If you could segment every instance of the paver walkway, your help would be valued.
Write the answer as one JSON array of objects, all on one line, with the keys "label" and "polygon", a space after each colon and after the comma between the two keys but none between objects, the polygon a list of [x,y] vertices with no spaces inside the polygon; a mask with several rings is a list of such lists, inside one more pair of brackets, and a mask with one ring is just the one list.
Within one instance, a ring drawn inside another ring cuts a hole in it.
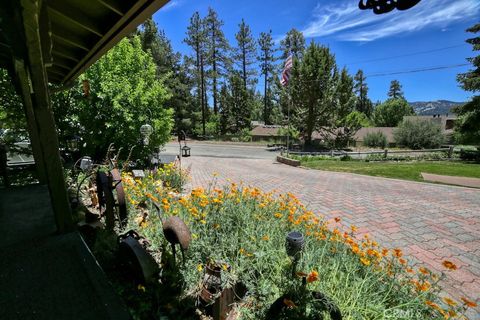
[{"label": "paver walkway", "polygon": [[[464,296],[479,302],[480,292],[480,190],[466,188],[381,178],[345,173],[341,173],[295,168],[264,159],[243,159],[200,157],[184,158],[183,166],[190,166],[192,178],[189,187],[201,186],[206,187],[213,182],[213,173],[218,173],[216,180],[217,185],[227,183],[227,177],[236,182],[242,181],[246,185],[256,186],[266,191],[275,190],[295,193],[306,206],[329,219],[341,216],[344,225],[357,225],[360,232],[368,233],[380,243],[393,248],[402,248],[413,263],[420,262],[436,272],[446,271],[441,262],[447,259],[455,263],[460,268],[454,272],[448,272],[444,286],[449,293],[457,298]],[[478,309],[472,319],[480,319],[480,313]]]}]

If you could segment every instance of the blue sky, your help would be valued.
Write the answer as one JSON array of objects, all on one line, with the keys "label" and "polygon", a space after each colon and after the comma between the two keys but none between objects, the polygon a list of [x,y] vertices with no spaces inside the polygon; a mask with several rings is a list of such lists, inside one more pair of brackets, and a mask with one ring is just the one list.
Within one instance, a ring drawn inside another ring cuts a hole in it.
[{"label": "blue sky", "polygon": [[175,50],[185,54],[191,54],[190,48],[182,42],[191,16],[197,10],[204,17],[209,7],[215,9],[224,23],[223,31],[231,44],[235,44],[234,36],[238,29],[238,24],[242,18],[251,26],[254,36],[258,37],[259,33],[271,29],[274,37],[278,41],[291,27],[302,31],[308,42],[313,41],[328,46],[335,55],[339,66],[346,66],[352,75],[359,69],[364,69],[369,87],[369,96],[373,101],[384,100],[391,80],[397,79],[402,83],[407,101],[425,101],[443,99],[455,101],[465,101],[472,95],[459,88],[455,78],[457,73],[469,70],[468,66],[433,71],[381,76],[372,75],[463,64],[467,63],[466,58],[476,55],[464,40],[473,35],[465,32],[467,28],[480,21],[480,0],[422,0],[418,5],[407,11],[395,11],[382,15],[375,15],[370,10],[362,11],[357,8],[358,0],[254,0],[231,1],[227,0],[172,0],[154,15],[154,19],[171,40]]}]

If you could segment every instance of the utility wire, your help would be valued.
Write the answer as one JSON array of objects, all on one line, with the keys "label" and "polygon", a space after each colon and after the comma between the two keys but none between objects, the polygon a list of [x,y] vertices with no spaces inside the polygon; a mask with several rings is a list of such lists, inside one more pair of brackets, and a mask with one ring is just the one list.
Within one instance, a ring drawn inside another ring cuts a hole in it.
[{"label": "utility wire", "polygon": [[430,71],[440,70],[454,68],[466,66],[471,65],[468,63],[463,63],[465,64],[460,64],[445,66],[441,66],[426,68],[413,69],[411,70],[399,71],[384,73],[376,73],[364,76],[367,77],[378,77],[385,76],[402,74],[415,73]]},{"label": "utility wire", "polygon": [[346,63],[346,65],[353,65],[363,63],[368,63],[380,61],[390,60],[400,58],[413,56],[425,54],[442,51],[467,45],[466,43],[465,43],[457,45],[444,47],[425,51],[422,51],[405,54],[387,57],[365,60],[358,61]]},{"label": "utility wire", "polygon": [[[380,73],[375,73],[369,74],[365,76],[366,78],[375,77],[387,76],[392,75],[405,74],[412,73],[416,73],[432,71],[448,69],[466,66],[472,65],[469,63],[465,63],[463,64],[459,64],[443,66],[429,67],[417,68],[419,69],[404,70],[388,72]],[[321,79],[313,80],[304,80],[300,79],[301,82],[305,83],[318,82],[322,81]],[[259,79],[259,83],[264,83],[263,79]]]}]

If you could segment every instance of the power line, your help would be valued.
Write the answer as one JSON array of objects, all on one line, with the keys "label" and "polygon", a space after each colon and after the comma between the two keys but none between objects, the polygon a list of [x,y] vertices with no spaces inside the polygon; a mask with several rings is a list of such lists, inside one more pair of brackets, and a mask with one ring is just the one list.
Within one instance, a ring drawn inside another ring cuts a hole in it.
[{"label": "power line", "polygon": [[405,54],[387,57],[381,58],[372,59],[346,63],[346,65],[353,65],[363,63],[368,63],[380,61],[390,60],[404,57],[408,57],[413,56],[425,54],[442,51],[467,45],[466,43],[465,43],[457,45],[444,47],[425,51],[422,51]]},{"label": "power line", "polygon": [[471,65],[468,63],[463,63],[465,64],[460,64],[445,66],[439,66],[435,67],[423,68],[409,70],[399,71],[384,73],[378,73],[374,74],[366,75],[367,79],[369,77],[378,77],[385,76],[402,74],[415,73],[430,71],[440,70],[454,68],[466,66]]}]

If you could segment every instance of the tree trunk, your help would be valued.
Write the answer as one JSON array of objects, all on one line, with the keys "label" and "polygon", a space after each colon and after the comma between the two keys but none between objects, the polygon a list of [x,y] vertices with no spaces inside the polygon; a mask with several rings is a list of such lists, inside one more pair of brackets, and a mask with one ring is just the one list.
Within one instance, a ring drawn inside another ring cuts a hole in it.
[{"label": "tree trunk", "polygon": [[205,105],[205,97],[204,92],[205,94],[204,77],[204,67],[203,56],[204,55],[200,54],[200,63],[201,83],[201,97],[202,117],[202,131],[204,138],[206,134],[206,127],[205,129],[206,124]]},{"label": "tree trunk", "polygon": [[[265,70],[264,79],[265,83],[264,88],[264,122],[266,126],[268,124],[267,105],[267,100],[268,82],[268,72],[269,71]],[[265,66],[267,63],[268,62],[265,62]],[[267,57],[264,58],[267,59]]]},{"label": "tree trunk", "polygon": [[246,53],[245,44],[243,44],[242,47],[242,58],[243,70],[243,74],[244,88],[246,92],[247,90],[247,80],[246,63]]}]

